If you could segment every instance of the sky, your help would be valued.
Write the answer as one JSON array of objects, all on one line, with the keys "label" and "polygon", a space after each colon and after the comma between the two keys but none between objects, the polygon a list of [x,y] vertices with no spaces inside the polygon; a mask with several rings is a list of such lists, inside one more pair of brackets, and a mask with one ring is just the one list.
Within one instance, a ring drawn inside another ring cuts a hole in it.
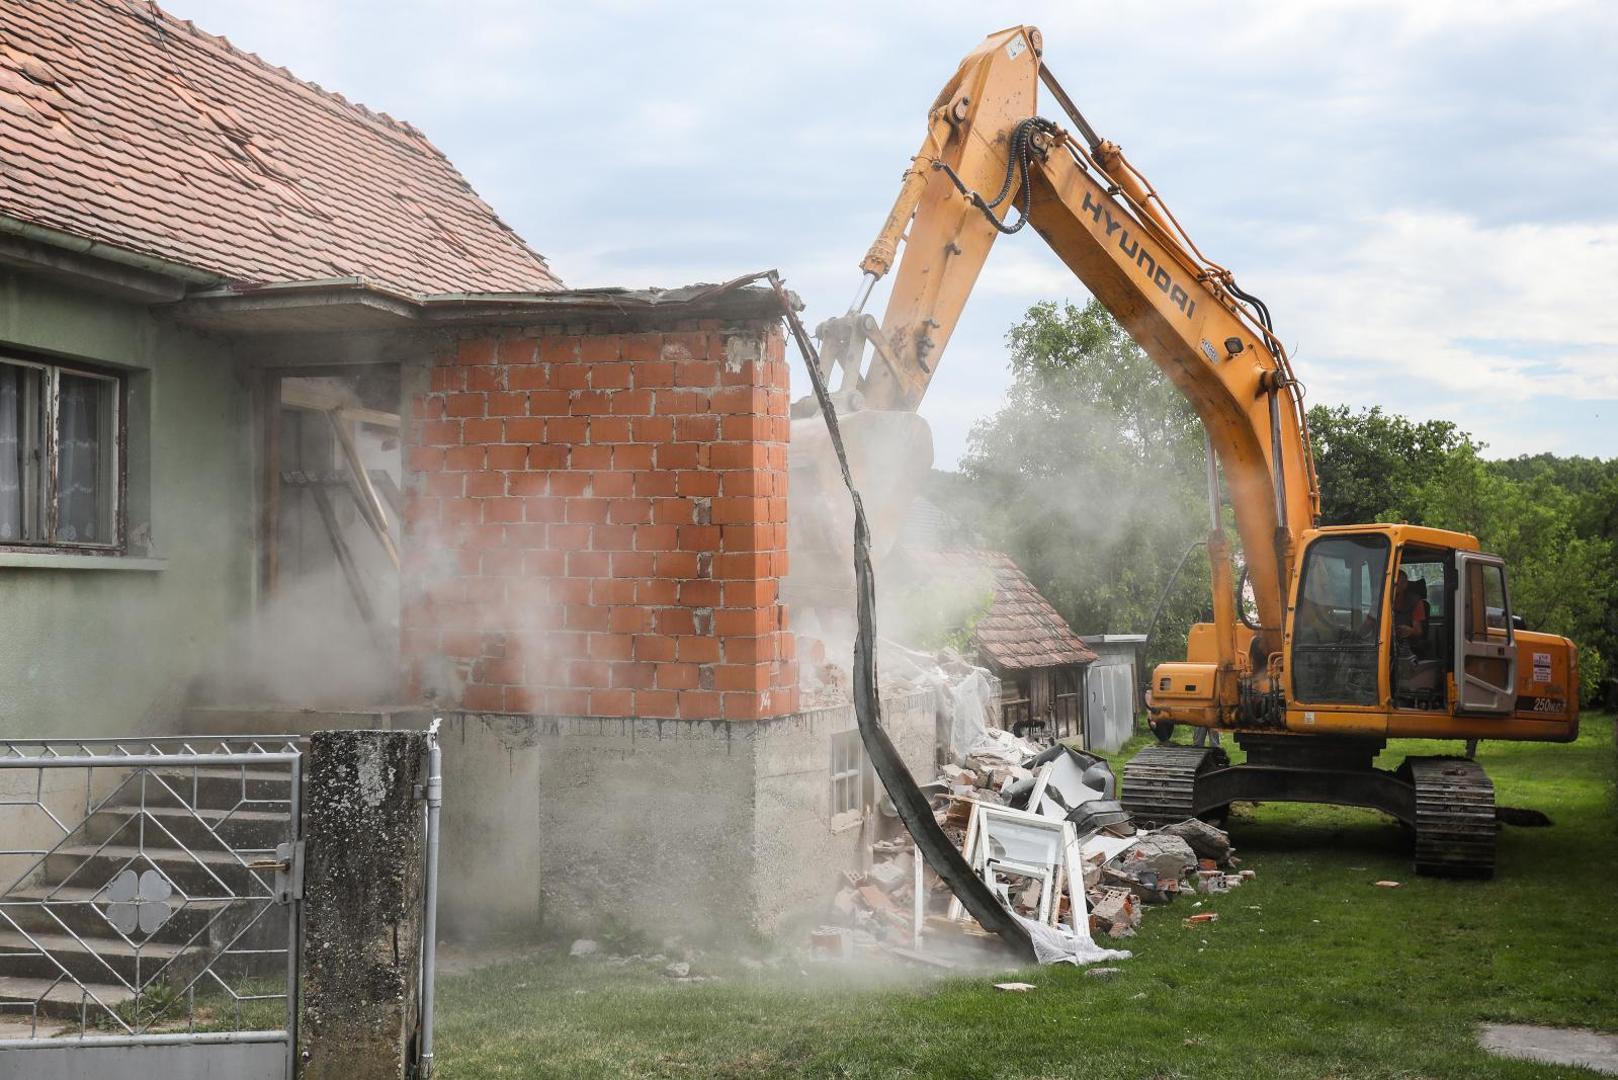
[{"label": "sky", "polygon": [[[570,286],[679,286],[776,266],[806,302],[808,324],[845,309],[859,280],[858,262],[888,209],[937,91],[981,38],[1017,19],[1042,29],[1046,60],[1099,134],[1120,144],[1161,193],[1202,250],[1268,303],[1312,404],[1376,405],[1420,419],[1449,419],[1488,444],[1490,457],[1543,452],[1618,457],[1618,249],[1618,3],[1550,0],[1240,0],[1196,2],[674,4],[529,0],[167,0],[167,10],[326,87],[418,126]],[[994,413],[1009,383],[1004,334],[1035,301],[1088,299],[1082,286],[1029,229],[998,241],[921,409],[933,428],[938,465],[949,468],[967,446],[971,424]]]}]

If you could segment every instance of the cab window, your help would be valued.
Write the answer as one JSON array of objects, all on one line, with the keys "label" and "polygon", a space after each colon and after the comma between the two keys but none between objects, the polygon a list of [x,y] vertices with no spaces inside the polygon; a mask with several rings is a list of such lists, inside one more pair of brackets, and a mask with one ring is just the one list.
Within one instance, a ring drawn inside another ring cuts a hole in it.
[{"label": "cab window", "polygon": [[1452,662],[1453,646],[1450,609],[1454,590],[1453,554],[1449,550],[1408,545],[1402,548],[1393,584],[1396,593],[1390,598],[1392,621],[1391,675],[1395,707],[1437,710],[1447,707],[1446,677]]},{"label": "cab window", "polygon": [[1313,541],[1306,553],[1293,625],[1292,672],[1295,698],[1302,703],[1368,705],[1378,704],[1378,644],[1382,628],[1383,592],[1390,552],[1388,539],[1381,536],[1327,536]]}]

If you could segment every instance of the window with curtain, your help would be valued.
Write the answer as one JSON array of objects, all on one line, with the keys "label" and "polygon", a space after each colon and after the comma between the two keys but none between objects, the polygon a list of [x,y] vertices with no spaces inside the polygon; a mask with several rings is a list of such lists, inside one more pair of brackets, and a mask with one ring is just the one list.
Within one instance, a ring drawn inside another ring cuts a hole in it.
[{"label": "window with curtain", "polygon": [[0,356],[0,545],[111,547],[118,543],[118,501],[121,484],[118,443],[121,384],[117,377]]}]

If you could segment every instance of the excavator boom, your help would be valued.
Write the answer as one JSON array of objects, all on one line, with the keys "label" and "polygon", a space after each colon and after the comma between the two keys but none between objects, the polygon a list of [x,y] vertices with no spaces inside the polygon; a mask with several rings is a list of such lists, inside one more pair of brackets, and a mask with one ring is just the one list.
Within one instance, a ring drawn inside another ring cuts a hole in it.
[{"label": "excavator boom", "polygon": [[[869,337],[874,355],[858,386],[866,409],[913,410],[919,405],[993,244],[1002,234],[1022,228],[1022,215],[1185,394],[1203,421],[1227,482],[1256,603],[1263,654],[1279,651],[1296,535],[1316,522],[1319,502],[1300,396],[1278,342],[1238,297],[1228,271],[1198,258],[1166,209],[1114,144],[1099,140],[1042,63],[1039,31],[1018,26],[992,35],[965,59],[930,109],[927,136],[862,267],[869,281],[887,272],[904,237],[889,302],[880,327],[822,326],[831,343],[844,346],[841,363]],[[1035,119],[1042,78],[1085,136],[1088,146],[1055,126]],[[1215,608],[1222,654],[1235,655],[1237,635],[1234,599]],[[1229,545],[1216,543],[1210,552],[1229,578]]]}]

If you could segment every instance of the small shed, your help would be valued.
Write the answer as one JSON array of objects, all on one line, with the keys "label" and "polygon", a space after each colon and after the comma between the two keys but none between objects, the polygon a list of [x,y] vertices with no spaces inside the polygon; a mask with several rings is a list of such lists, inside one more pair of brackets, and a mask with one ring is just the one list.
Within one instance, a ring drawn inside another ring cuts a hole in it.
[{"label": "small shed", "polygon": [[1133,734],[1135,719],[1141,708],[1139,697],[1139,675],[1140,653],[1147,635],[1137,634],[1084,635],[1081,640],[1097,657],[1088,670],[1086,693],[1085,722],[1086,746],[1109,752],[1118,750]]},{"label": "small shed", "polygon": [[982,660],[1002,682],[1002,722],[1008,730],[1020,731],[1030,727],[1042,728],[1059,738],[1083,733],[1085,670],[1096,658],[1009,556],[999,552],[979,550],[969,556],[992,575],[994,596],[990,606],[973,627],[973,641]]}]

